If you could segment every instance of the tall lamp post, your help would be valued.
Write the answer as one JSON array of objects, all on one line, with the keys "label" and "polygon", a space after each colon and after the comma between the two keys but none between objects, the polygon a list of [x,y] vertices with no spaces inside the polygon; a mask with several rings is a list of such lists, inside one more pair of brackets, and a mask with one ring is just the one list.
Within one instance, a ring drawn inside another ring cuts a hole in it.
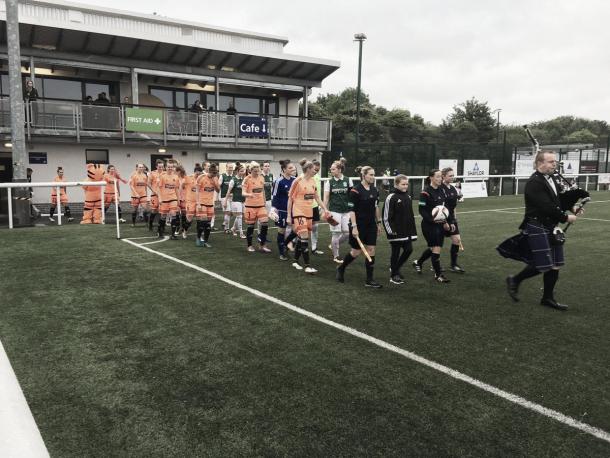
[{"label": "tall lamp post", "polygon": [[354,35],[354,41],[359,41],[359,49],[358,72],[357,90],[356,109],[356,146],[355,144],[356,154],[360,153],[359,152],[360,128],[360,104],[361,82],[362,55],[363,42],[367,39],[365,33],[359,33]]},{"label": "tall lamp post", "polygon": [[494,110],[493,109],[492,114],[497,112],[497,143],[499,143],[500,122],[500,112],[503,110],[499,108]]}]

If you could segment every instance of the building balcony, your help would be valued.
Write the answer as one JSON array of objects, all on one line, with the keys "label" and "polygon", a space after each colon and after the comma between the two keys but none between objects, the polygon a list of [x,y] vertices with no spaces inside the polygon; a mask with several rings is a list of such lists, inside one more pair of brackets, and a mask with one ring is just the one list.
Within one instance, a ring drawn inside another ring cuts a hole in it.
[{"label": "building balcony", "polygon": [[[198,112],[137,105],[105,105],[87,104],[71,101],[45,100],[40,99],[25,103],[26,136],[29,142],[39,140],[84,143],[97,143],[148,144],[157,146],[180,145],[221,148],[293,150],[320,151],[329,151],[331,147],[332,122],[328,120],[286,116],[263,115],[248,113]],[[1,98],[0,103],[0,132],[10,136],[10,106],[8,98]]]}]

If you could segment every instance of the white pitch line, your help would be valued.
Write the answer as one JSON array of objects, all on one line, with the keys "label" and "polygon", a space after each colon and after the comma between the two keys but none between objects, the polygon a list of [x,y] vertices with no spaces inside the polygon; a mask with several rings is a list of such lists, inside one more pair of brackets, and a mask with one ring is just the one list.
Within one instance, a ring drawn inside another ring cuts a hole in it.
[{"label": "white pitch line", "polygon": [[513,403],[532,411],[589,434],[606,442],[610,443],[610,433],[538,404],[532,402],[515,394],[506,391],[478,380],[451,368],[433,361],[347,326],[323,317],[291,304],[260,291],[242,284],[216,273],[166,254],[124,239],[125,242],[146,251],[205,274],[211,277],[292,311],[306,317],[324,324],[371,343],[377,346],[400,355],[408,359],[428,367]]},{"label": "white pitch line", "polygon": [[169,236],[164,236],[163,239],[150,242],[143,243],[139,244],[140,246],[153,244],[165,242],[165,241],[169,240]]},{"label": "white pitch line", "polygon": [[587,217],[578,217],[579,220],[590,220],[595,221],[610,222],[610,220],[606,219],[589,218]]},{"label": "white pitch line", "polygon": [[40,433],[3,346],[0,341],[0,457],[50,457]]}]

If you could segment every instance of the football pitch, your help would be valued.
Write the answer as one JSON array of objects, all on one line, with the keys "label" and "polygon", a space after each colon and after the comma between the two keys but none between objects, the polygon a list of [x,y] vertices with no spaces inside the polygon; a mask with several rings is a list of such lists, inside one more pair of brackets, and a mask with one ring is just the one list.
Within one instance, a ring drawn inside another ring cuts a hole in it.
[{"label": "football pitch", "polygon": [[[0,337],[51,456],[589,456],[610,457],[610,242],[605,235],[610,228],[610,192],[594,192],[585,214],[567,233],[566,260],[556,290],[557,298],[571,306],[566,313],[540,306],[541,276],[522,284],[519,303],[512,303],[505,290],[505,277],[524,265],[498,256],[495,246],[516,232],[523,213],[523,196],[466,200],[457,209],[465,250],[459,257],[466,274],[446,273],[450,284],[436,284],[428,261],[421,276],[409,265],[426,247],[421,234],[404,269],[405,285],[389,284],[389,246],[383,235],[378,242],[375,276],[382,290],[364,288],[364,261],[360,258],[347,268],[345,285],[335,282],[328,226],[320,226],[320,246],[326,254],[311,257],[318,274],[311,277],[278,260],[274,229],[269,232],[273,254],[247,253],[245,241],[222,233],[212,234],[212,248],[196,248],[192,236],[185,240],[156,241],[144,227],[121,227],[123,240],[116,240],[113,226],[52,226],[0,231],[1,265]],[[448,267],[448,243],[440,259]]]}]

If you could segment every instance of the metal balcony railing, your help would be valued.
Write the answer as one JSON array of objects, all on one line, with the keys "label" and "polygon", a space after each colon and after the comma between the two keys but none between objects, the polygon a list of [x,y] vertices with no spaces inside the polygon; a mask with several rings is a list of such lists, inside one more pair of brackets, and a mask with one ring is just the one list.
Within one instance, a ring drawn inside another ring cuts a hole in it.
[{"label": "metal balcony railing", "polygon": [[[27,136],[50,135],[75,136],[78,142],[84,136],[92,137],[101,136],[125,140],[148,138],[162,141],[167,144],[177,140],[184,141],[218,143],[228,142],[246,147],[256,144],[263,144],[281,146],[312,147],[329,150],[331,145],[331,121],[306,119],[290,116],[259,115],[250,113],[196,112],[144,106],[83,104],[79,102],[41,99],[24,103]],[[142,112],[156,113],[158,129],[148,130],[139,130],[130,125],[126,118],[127,109],[133,115],[131,108],[142,109]],[[0,129],[10,128],[10,106],[8,98],[0,98]]]}]

